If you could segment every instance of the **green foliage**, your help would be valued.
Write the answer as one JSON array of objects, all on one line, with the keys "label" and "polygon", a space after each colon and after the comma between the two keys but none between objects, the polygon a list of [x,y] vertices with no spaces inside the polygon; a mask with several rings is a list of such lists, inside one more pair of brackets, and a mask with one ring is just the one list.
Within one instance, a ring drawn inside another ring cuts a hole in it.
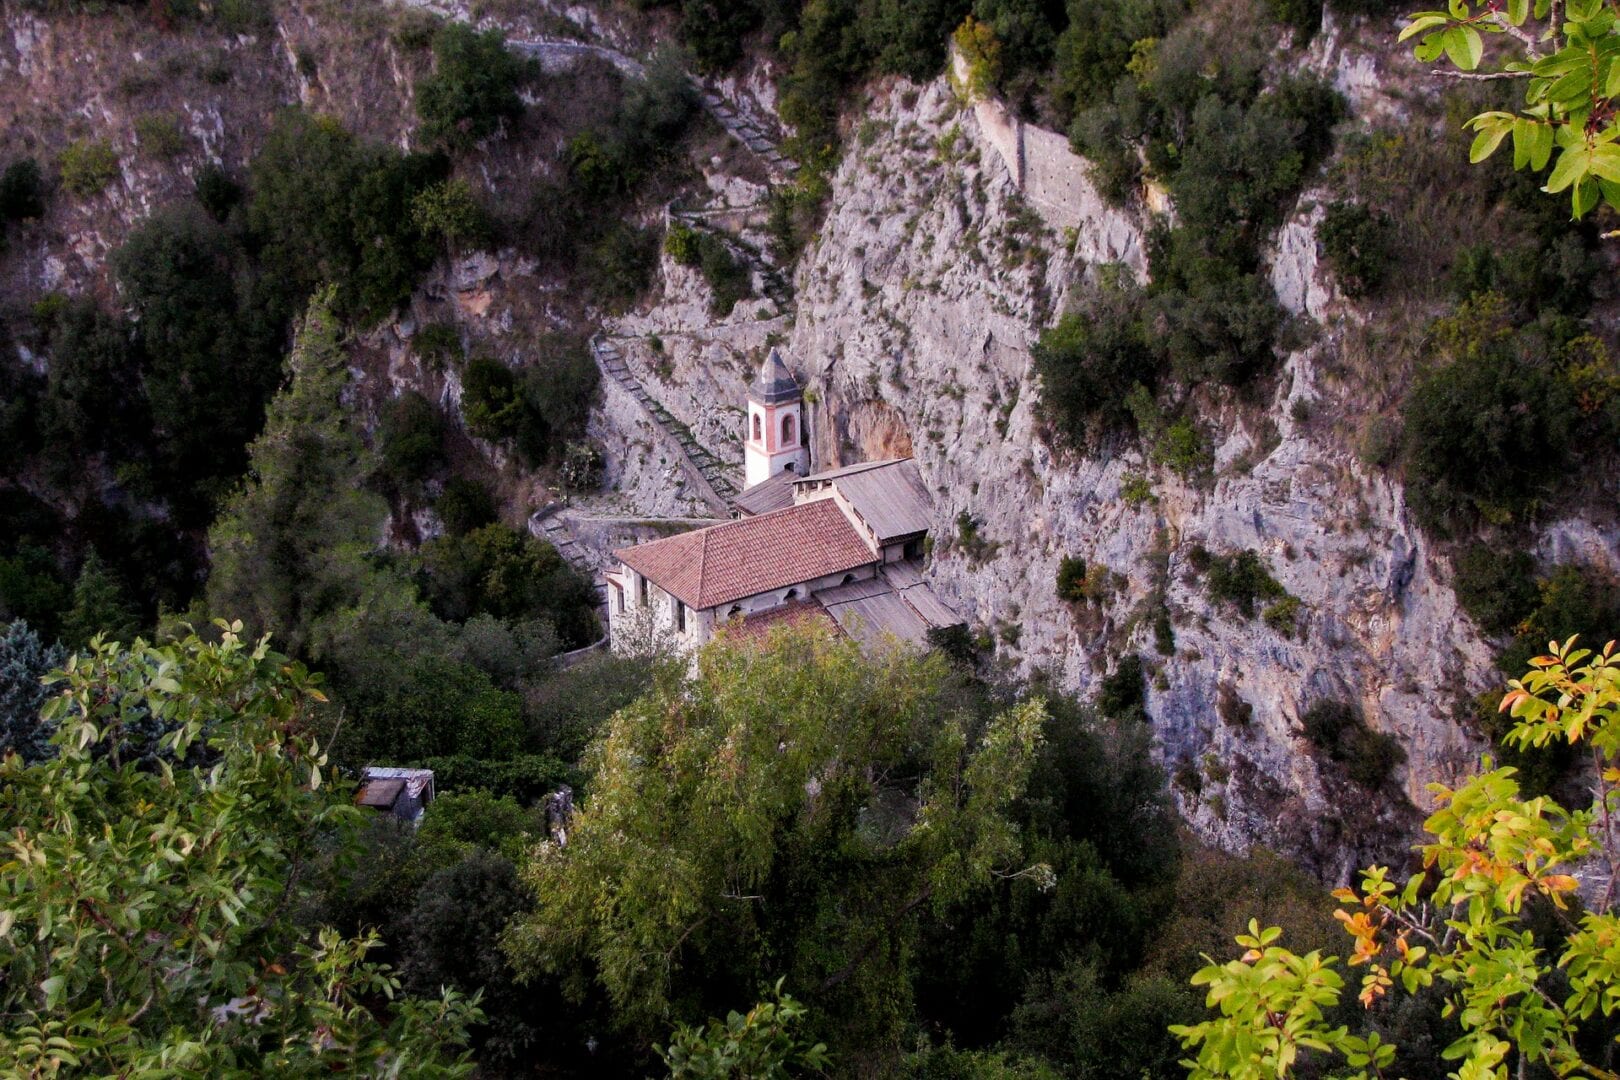
[{"label": "green foliage", "polygon": [[70,602],[70,591],[55,560],[47,549],[36,542],[26,541],[15,545],[10,554],[0,557],[0,619],[10,620],[25,619],[51,639],[55,637],[61,614]]},{"label": "green foliage", "polygon": [[[610,310],[625,309],[650,286],[657,260],[658,240],[653,229],[637,227],[623,220],[608,224],[600,237],[582,252],[580,262],[582,278],[595,300]],[[714,303],[721,303],[718,293]]]},{"label": "green foliage", "polygon": [[595,596],[590,584],[566,563],[550,545],[526,533],[498,524],[490,524],[461,535],[443,535],[422,546],[421,557],[426,576],[423,591],[438,616],[458,623],[481,613],[506,618],[543,616],[551,620],[566,648],[577,648],[599,637],[594,616]]},{"label": "green foliage", "polygon": [[447,179],[424,188],[412,198],[410,209],[412,225],[425,236],[438,239],[453,250],[488,242],[492,233],[492,225],[488,213],[468,183],[460,179]]},{"label": "green foliage", "polygon": [[718,74],[733,66],[742,56],[743,38],[761,24],[762,5],[748,0],[725,2],[721,0],[681,0],[680,40],[691,53],[698,71],[706,75]]},{"label": "green foliage", "polygon": [[136,118],[134,126],[138,147],[143,154],[159,160],[168,160],[178,156],[187,148],[189,141],[187,133],[182,129],[180,116],[169,112],[151,112]]},{"label": "green foliage", "polygon": [[[1610,946],[1620,925],[1607,892],[1588,910],[1570,909],[1579,892],[1575,869],[1593,865],[1605,874],[1620,861],[1620,847],[1609,824],[1616,800],[1614,758],[1620,743],[1620,683],[1611,649],[1596,655],[1572,641],[1553,645],[1522,678],[1510,681],[1501,707],[1516,720],[1507,741],[1523,748],[1561,742],[1589,751],[1596,761],[1595,805],[1571,812],[1546,797],[1525,799],[1511,768],[1489,770],[1453,786],[1430,784],[1438,807],[1425,823],[1424,868],[1402,884],[1380,865],[1363,872],[1359,888],[1339,889],[1339,919],[1354,944],[1348,965],[1363,969],[1359,1002],[1368,1009],[1417,997],[1432,987],[1444,994],[1454,1024],[1440,1053],[1465,1078],[1505,1077],[1513,1065],[1557,1075],[1602,1075],[1601,1040],[1587,1041],[1620,1007]],[[1206,966],[1193,981],[1210,987],[1208,1006],[1220,1005],[1220,1017],[1175,1029],[1193,1055],[1192,1077],[1295,1077],[1303,1050],[1342,1059],[1359,1077],[1386,1074],[1398,1050],[1375,1033],[1355,1034],[1327,1012],[1338,1005],[1344,981],[1337,959],[1314,951],[1302,958],[1276,944],[1281,932],[1252,920],[1241,959]]]},{"label": "green foliage", "polygon": [[1254,617],[1256,601],[1275,601],[1287,595],[1286,591],[1271,575],[1264,562],[1256,552],[1244,549],[1227,555],[1207,555],[1206,588],[1213,599],[1230,605],[1245,618]]},{"label": "green foliage", "polygon": [[1336,276],[1345,295],[1354,299],[1362,299],[1376,294],[1385,278],[1392,258],[1392,223],[1386,215],[1374,212],[1359,203],[1335,202],[1328,205],[1318,231],[1318,237],[1328,264]]},{"label": "green foliage", "polygon": [[1560,473],[1569,453],[1576,412],[1572,389],[1536,355],[1539,343],[1532,334],[1517,335],[1505,322],[1499,299],[1484,295],[1462,306],[1454,317],[1437,323],[1433,335],[1442,360],[1419,377],[1404,406],[1405,456],[1408,496],[1418,520],[1427,528],[1442,531],[1478,520],[1506,521],[1525,514]]},{"label": "green foliage", "polygon": [[[0,960],[6,975],[0,995],[10,1020],[0,1038],[0,1054],[26,1072],[50,1076],[69,1069],[104,1075],[355,1072],[464,1077],[472,1070],[461,1049],[478,1011],[452,991],[427,1000],[398,997],[399,981],[367,959],[376,935],[350,940],[294,923],[289,902],[301,897],[300,871],[322,843],[342,839],[358,812],[323,782],[324,756],[302,731],[319,695],[304,669],[227,631],[215,646],[191,637],[162,648],[109,644],[78,658],[45,710],[60,729],[54,758],[30,766],[13,756],[0,765],[5,844],[14,857],[1,881]],[[147,769],[120,757],[119,740],[149,710],[166,720],[175,764]],[[394,999],[385,1022],[365,1006],[386,997]],[[197,754],[208,764],[180,764]]]},{"label": "green foliage", "polygon": [[1060,561],[1056,579],[1056,596],[1065,603],[1077,603],[1084,602],[1086,598],[1085,586],[1087,569],[1085,561],[1077,557],[1065,556]]},{"label": "green foliage", "polygon": [[1038,703],[1021,704],[981,723],[947,706],[948,669],[943,659],[896,653],[878,660],[863,658],[856,646],[821,635],[787,633],[762,652],[711,646],[700,655],[696,675],[671,669],[645,698],[617,714],[587,756],[592,791],[577,811],[566,848],[542,844],[523,873],[537,896],[537,909],[507,933],[507,946],[520,972],[556,971],[582,991],[594,979],[606,990],[627,1027],[657,1022],[668,1003],[698,989],[692,975],[707,971],[735,984],[775,958],[792,984],[815,988],[814,1009],[841,1022],[851,1038],[881,1046],[891,1038],[906,993],[897,969],[927,910],[942,911],[1022,864],[1008,808],[1024,789],[1046,715]]},{"label": "green foliage", "polygon": [[126,322],[104,314],[94,301],[85,296],[55,306],[44,327],[51,362],[39,424],[51,439],[63,445],[92,450],[109,450],[130,456],[147,441],[150,425],[145,388],[140,377],[144,358]]},{"label": "green foliage", "polygon": [[230,499],[209,534],[213,565],[206,594],[210,611],[235,611],[258,632],[272,632],[291,651],[320,650],[321,627],[380,585],[367,561],[387,514],[386,503],[360,485],[371,470],[370,454],[345,422],[341,398],[348,379],[348,359],[332,309],[333,291],[328,288],[311,303],[287,362],[291,381],[269,406],[264,431],[251,448],[253,479]]},{"label": "green foliage", "polygon": [[517,377],[507,365],[488,357],[475,357],[467,365],[462,376],[463,393],[462,409],[469,433],[478,437],[499,442],[514,438],[523,422],[525,411]]},{"label": "green foliage", "polygon": [[72,590],[72,605],[63,616],[61,634],[63,641],[75,649],[84,647],[98,634],[103,634],[110,640],[131,640],[140,629],[139,612],[130,601],[126,589],[113,573],[92,550],[81,568]]},{"label": "green foliage", "polygon": [[477,481],[461,477],[453,477],[446,481],[443,491],[433,506],[449,536],[463,536],[498,519],[497,509],[493,495],[487,486]]},{"label": "green foliage", "polygon": [[60,644],[47,646],[25,621],[18,619],[6,624],[0,636],[0,760],[14,753],[26,762],[40,761],[51,753],[48,741],[54,726],[41,723],[40,715],[47,697],[46,676],[64,663],[68,654]]},{"label": "green foliage", "polygon": [[382,473],[392,485],[402,488],[418,485],[445,466],[447,461],[443,445],[443,420],[437,407],[416,391],[405,391],[385,405],[378,432]]},{"label": "green foliage", "polygon": [[[458,752],[448,755],[422,758],[419,764],[434,771],[436,787],[443,793],[487,791],[500,798],[514,800],[521,805],[531,807],[564,784],[578,788],[580,781],[579,771],[555,757],[541,754],[516,754],[499,760],[473,757]],[[499,848],[500,844],[488,845]]]},{"label": "green foliage", "polygon": [[411,341],[412,350],[417,357],[435,371],[443,370],[447,366],[458,365],[465,357],[459,330],[451,322],[436,322],[421,326]]},{"label": "green foliage", "polygon": [[746,1015],[731,1011],[724,1021],[712,1020],[704,1027],[680,1025],[672,1032],[668,1047],[656,1048],[673,1080],[727,1080],[735,1077],[780,1080],[809,1071],[824,1072],[829,1060],[825,1043],[812,1043],[797,1032],[808,1010],[791,996],[782,991],[783,980],[778,979],[770,999],[756,1004]]},{"label": "green foliage", "polygon": [[1354,782],[1375,792],[1389,782],[1393,770],[1406,758],[1394,736],[1370,730],[1355,704],[1337,700],[1322,700],[1311,706],[1301,717],[1305,737],[1332,761],[1344,765],[1347,773]]},{"label": "green foliage", "polygon": [[1274,21],[1295,29],[1294,46],[1300,47],[1307,43],[1320,27],[1323,10],[1322,0],[1267,0]]},{"label": "green foliage", "polygon": [[1145,717],[1147,687],[1143,664],[1139,655],[1132,653],[1121,657],[1114,670],[1102,680],[1097,697],[1097,708],[1104,716],[1118,720]]},{"label": "green foliage", "polygon": [[34,219],[43,216],[46,188],[38,163],[32,158],[22,158],[10,163],[0,175],[0,224],[8,224],[14,221]]},{"label": "green foliage", "polygon": [[1080,445],[1090,436],[1128,425],[1132,419],[1126,397],[1135,385],[1156,388],[1161,365],[1151,346],[1142,318],[1140,297],[1133,289],[1106,283],[1076,310],[1065,314],[1054,327],[1044,331],[1031,353],[1040,382],[1042,412],[1066,440]]},{"label": "green foliage", "polygon": [[77,140],[65,147],[58,158],[57,165],[62,185],[68,192],[81,198],[88,198],[100,193],[105,187],[120,175],[118,155],[108,143],[100,141]]},{"label": "green foliage", "polygon": [[124,298],[139,317],[136,332],[147,363],[143,381],[152,423],[159,435],[156,484],[190,523],[203,523],[246,465],[245,445],[261,427],[264,403],[280,379],[281,322],[265,301],[239,240],[193,202],[175,204],[156,212],[131,234],[112,260]]},{"label": "green foliage", "polygon": [[753,295],[751,275],[747,267],[738,260],[720,237],[706,230],[696,229],[679,222],[673,222],[665,236],[664,249],[678,264],[700,269],[713,294],[711,301],[711,313],[718,316],[728,315],[737,302]]},{"label": "green foliage", "polygon": [[1514,629],[1535,608],[1538,597],[1535,582],[1535,562],[1528,553],[1518,549],[1495,547],[1482,543],[1474,543],[1463,549],[1456,558],[1453,586],[1459,603],[1485,634],[1502,634]]},{"label": "green foliage", "polygon": [[442,144],[455,150],[466,150],[498,131],[504,121],[521,116],[523,105],[515,89],[526,71],[523,61],[506,49],[503,32],[495,30],[480,32],[463,23],[453,22],[444,24],[433,37],[434,73],[418,82],[415,91],[417,114],[423,122],[419,133],[425,142]]},{"label": "green foliage", "polygon": [[213,219],[222,223],[226,221],[230,214],[242,201],[245,194],[241,186],[227,173],[217,165],[209,164],[198,170],[193,184],[197,201]]},{"label": "green foliage", "polygon": [[316,287],[327,281],[337,284],[336,310],[367,325],[378,321],[405,301],[419,276],[439,253],[434,238],[415,227],[411,211],[418,194],[444,179],[448,163],[439,155],[403,154],[389,147],[361,143],[334,121],[291,109],[279,113],[252,167],[249,222],[260,245],[259,255],[271,304],[280,312],[297,311]]},{"label": "green foliage", "polygon": [[1614,104],[1620,93],[1620,26],[1612,9],[1598,0],[1579,0],[1559,8],[1517,0],[1501,13],[1486,3],[1463,0],[1446,11],[1422,11],[1411,15],[1398,40],[1419,37],[1413,54],[1427,64],[1444,54],[1448,62],[1466,73],[1477,70],[1485,54],[1483,34],[1512,34],[1530,46],[1528,59],[1492,59],[1490,67],[1525,75],[1525,106],[1517,112],[1494,110],[1475,115],[1468,124],[1476,133],[1468,158],[1476,163],[1490,157],[1511,137],[1514,169],[1548,170],[1544,191],[1553,194],[1569,191],[1574,217],[1580,218],[1602,202],[1620,211],[1620,122],[1616,122]]}]

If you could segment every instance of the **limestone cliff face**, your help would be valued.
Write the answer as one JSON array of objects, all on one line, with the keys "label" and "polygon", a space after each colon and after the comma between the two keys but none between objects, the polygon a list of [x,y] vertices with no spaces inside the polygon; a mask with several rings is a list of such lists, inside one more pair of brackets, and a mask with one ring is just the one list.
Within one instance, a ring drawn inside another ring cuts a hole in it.
[{"label": "limestone cliff face", "polygon": [[[1196,487],[1148,464],[1134,446],[1091,458],[1057,457],[1038,436],[1030,346],[1092,266],[1112,261],[1141,272],[1142,225],[1103,205],[1079,175],[1055,212],[1031,199],[1030,176],[1063,170],[1066,148],[1023,135],[1021,193],[1011,130],[993,110],[962,107],[945,79],[922,88],[898,83],[879,88],[838,173],[820,240],[798,268],[796,314],[784,349],[808,387],[817,467],[911,452],[934,495],[933,583],[971,621],[994,635],[998,658],[1015,671],[1051,670],[1070,688],[1091,692],[1116,656],[1137,651],[1150,662],[1149,712],[1183,812],[1200,835],[1233,849],[1261,842],[1289,853],[1327,878],[1341,879],[1370,858],[1399,858],[1420,817],[1399,795],[1370,796],[1313,753],[1300,731],[1301,712],[1324,698],[1358,702],[1373,728],[1396,735],[1409,757],[1397,783],[1411,802],[1427,806],[1423,785],[1472,766],[1483,745],[1450,717],[1453,695],[1488,685],[1490,652],[1455,603],[1446,566],[1411,522],[1398,484],[1364,469],[1347,449],[1296,416],[1291,403],[1303,398],[1332,409],[1334,389],[1317,383],[1317,366],[1336,346],[1331,329],[1286,359],[1263,408],[1214,405],[1215,480]],[[1188,558],[1195,544],[1214,552],[1253,549],[1303,609],[1291,637],[1210,601]],[[668,378],[683,389],[671,407],[696,428],[719,432],[733,424],[744,372],[735,355],[716,369],[702,347],[679,350]],[[1279,235],[1273,279],[1286,306],[1318,315],[1337,299],[1315,264],[1314,213],[1303,209]],[[1055,597],[1056,569],[1066,555],[1110,570],[1115,588],[1107,602],[1072,608]],[[1174,655],[1157,654],[1149,612],[1158,595],[1168,605],[1175,631]],[[1590,548],[1600,540],[1573,526],[1563,542]]]}]

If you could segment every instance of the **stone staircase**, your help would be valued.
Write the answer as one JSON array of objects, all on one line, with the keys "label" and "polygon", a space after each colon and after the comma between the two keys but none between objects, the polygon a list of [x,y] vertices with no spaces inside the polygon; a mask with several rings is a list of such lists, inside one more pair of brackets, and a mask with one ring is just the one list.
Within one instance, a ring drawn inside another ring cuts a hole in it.
[{"label": "stone staircase", "polygon": [[734,208],[724,208],[720,211],[690,210],[682,209],[672,202],[666,209],[666,230],[670,222],[677,221],[692,229],[700,230],[720,240],[737,260],[758,276],[765,297],[771,301],[779,316],[788,314],[792,311],[794,297],[792,288],[782,271],[751,245],[743,242],[726,229],[715,225],[713,219],[721,215],[735,213]]},{"label": "stone staircase", "polygon": [[782,154],[775,140],[752,120],[739,112],[722,97],[693,80],[700,93],[703,106],[725,130],[763,160],[771,172],[780,177],[789,178],[798,171],[798,164]]},{"label": "stone staircase", "polygon": [[698,443],[688,427],[680,422],[650,394],[628,366],[616,345],[599,333],[591,342],[593,353],[601,369],[618,383],[640,403],[667,434],[679,444],[693,468],[709,486],[717,504],[727,505],[740,489],[712,453]]},{"label": "stone staircase", "polygon": [[593,583],[600,604],[606,605],[606,585],[564,522],[557,516],[560,508],[555,502],[532,513],[527,524],[532,535],[549,543],[563,559]]}]

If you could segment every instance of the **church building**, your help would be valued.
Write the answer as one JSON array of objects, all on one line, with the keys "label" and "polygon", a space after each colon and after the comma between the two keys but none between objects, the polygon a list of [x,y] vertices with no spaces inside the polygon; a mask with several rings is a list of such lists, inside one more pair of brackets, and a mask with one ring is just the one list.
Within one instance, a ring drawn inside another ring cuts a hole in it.
[{"label": "church building", "polygon": [[962,620],[938,599],[921,575],[921,562],[930,522],[931,501],[914,462],[908,458],[864,463],[811,474],[801,390],[774,348],[749,389],[745,457],[747,487],[734,501],[736,520],[619,550],[617,567],[607,575],[610,630],[616,648],[649,629],[669,634],[684,649],[696,649],[721,632],[734,640],[762,640],[773,626],[812,621],[874,649],[897,642],[925,646],[931,630],[960,625]]}]

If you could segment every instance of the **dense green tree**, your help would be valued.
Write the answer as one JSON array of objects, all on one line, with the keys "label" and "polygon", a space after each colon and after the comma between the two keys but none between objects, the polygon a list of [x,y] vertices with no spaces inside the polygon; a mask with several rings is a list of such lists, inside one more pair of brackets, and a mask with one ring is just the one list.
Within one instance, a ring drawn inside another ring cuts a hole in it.
[{"label": "dense green tree", "polygon": [[422,482],[445,465],[447,461],[443,445],[443,419],[435,405],[418,392],[407,390],[387,403],[383,408],[379,431],[381,467],[385,479],[396,488],[409,488]]},{"label": "dense green tree", "polygon": [[1088,437],[1130,424],[1132,417],[1126,401],[1131,388],[1138,385],[1156,389],[1161,361],[1150,345],[1138,293],[1129,287],[1106,283],[1074,311],[1066,313],[1056,325],[1043,333],[1031,353],[1040,380],[1042,413],[1064,439],[1082,446]]},{"label": "dense green tree", "polygon": [[268,310],[284,318],[301,309],[309,295],[324,281],[337,284],[336,309],[366,324],[380,320],[407,299],[417,279],[441,251],[435,237],[422,233],[411,217],[417,195],[445,178],[448,162],[435,154],[403,154],[389,147],[362,143],[335,121],[291,108],[279,113],[252,167],[249,219],[263,269],[263,293]]},{"label": "dense green tree", "polygon": [[252,271],[237,240],[192,201],[161,209],[133,232],[112,259],[123,295],[138,318],[137,331],[146,361],[145,388],[153,425],[160,437],[162,488],[188,521],[203,521],[245,465],[245,445],[261,427],[264,403],[280,376],[279,326],[259,306]]},{"label": "dense green tree", "polygon": [[1024,788],[1045,714],[1038,703],[1020,705],[985,722],[952,707],[947,663],[898,653],[881,660],[865,660],[854,645],[821,635],[785,636],[761,653],[716,645],[703,652],[693,677],[672,670],[650,695],[617,714],[587,756],[592,788],[576,814],[566,847],[542,847],[524,871],[538,904],[506,937],[522,972],[556,971],[579,993],[597,979],[631,1031],[657,1023],[677,1001],[738,999],[762,970],[777,969],[841,1030],[840,1055],[883,1045],[906,1014],[904,962],[926,911],[939,912],[1005,875],[1043,876],[1048,869],[1024,866],[1007,809]]},{"label": "dense green tree", "polygon": [[[425,1000],[398,996],[398,980],[366,959],[376,936],[354,939],[296,924],[290,912],[306,890],[300,870],[358,818],[344,793],[323,785],[324,756],[304,732],[319,695],[304,669],[227,631],[215,646],[191,637],[169,646],[126,649],[111,643],[81,658],[46,707],[47,718],[61,727],[54,757],[32,766],[13,756],[0,763],[0,837],[13,857],[0,881],[0,1004],[10,1019],[0,1034],[0,1055],[24,1074],[171,1075],[311,1075],[336,1071],[360,1075],[461,1076],[472,1068],[458,1052],[478,1011],[450,991]],[[207,765],[148,768],[95,749],[150,712],[172,725],[169,745],[178,761],[200,751]]]},{"label": "dense green tree", "polygon": [[1409,500],[1421,524],[1439,530],[1470,524],[1480,517],[1504,522],[1524,513],[1560,472],[1570,451],[1573,421],[1577,413],[1571,386],[1551,369],[1534,338],[1515,334],[1505,320],[1498,297],[1478,297],[1434,328],[1440,361],[1420,376],[1405,400],[1405,457]]},{"label": "dense green tree", "polygon": [[42,217],[44,210],[45,184],[37,162],[31,158],[23,158],[10,163],[0,175],[0,224]]},{"label": "dense green tree", "polygon": [[522,60],[506,49],[504,35],[500,30],[478,31],[462,22],[448,22],[433,37],[434,72],[416,85],[416,108],[422,124],[420,133],[423,141],[465,150],[498,131],[503,122],[521,115],[523,105],[515,90],[526,69]]},{"label": "dense green tree", "polygon": [[211,612],[235,612],[258,632],[273,632],[289,651],[319,650],[324,636],[320,623],[356,604],[381,587],[369,557],[379,541],[387,505],[359,484],[370,468],[370,456],[347,422],[340,398],[349,375],[339,324],[331,308],[333,293],[329,289],[312,300],[287,361],[289,384],[270,404],[263,433],[252,445],[250,479],[225,507],[209,534],[213,563],[206,599]]},{"label": "dense green tree", "polygon": [[127,590],[116,574],[104,564],[93,550],[86,558],[73,587],[72,605],[63,617],[61,636],[64,642],[76,649],[84,646],[98,633],[119,641],[131,640],[140,629],[140,613],[130,601]]},{"label": "dense green tree", "polygon": [[40,760],[49,753],[50,726],[41,722],[40,714],[47,697],[46,676],[65,662],[68,654],[60,644],[46,645],[24,620],[17,619],[5,624],[0,635],[0,759],[13,752],[29,762]]},{"label": "dense green tree", "polygon": [[82,451],[117,450],[126,453],[148,441],[145,389],[142,383],[143,356],[127,321],[105,314],[90,297],[79,297],[49,308],[46,331],[50,360],[43,425],[52,439]]},{"label": "dense green tree", "polygon": [[546,617],[556,626],[558,637],[568,648],[579,647],[595,639],[594,593],[588,582],[563,560],[552,546],[528,534],[501,524],[490,524],[460,536],[443,535],[422,546],[423,592],[440,617],[458,623],[483,613],[507,619]]}]

